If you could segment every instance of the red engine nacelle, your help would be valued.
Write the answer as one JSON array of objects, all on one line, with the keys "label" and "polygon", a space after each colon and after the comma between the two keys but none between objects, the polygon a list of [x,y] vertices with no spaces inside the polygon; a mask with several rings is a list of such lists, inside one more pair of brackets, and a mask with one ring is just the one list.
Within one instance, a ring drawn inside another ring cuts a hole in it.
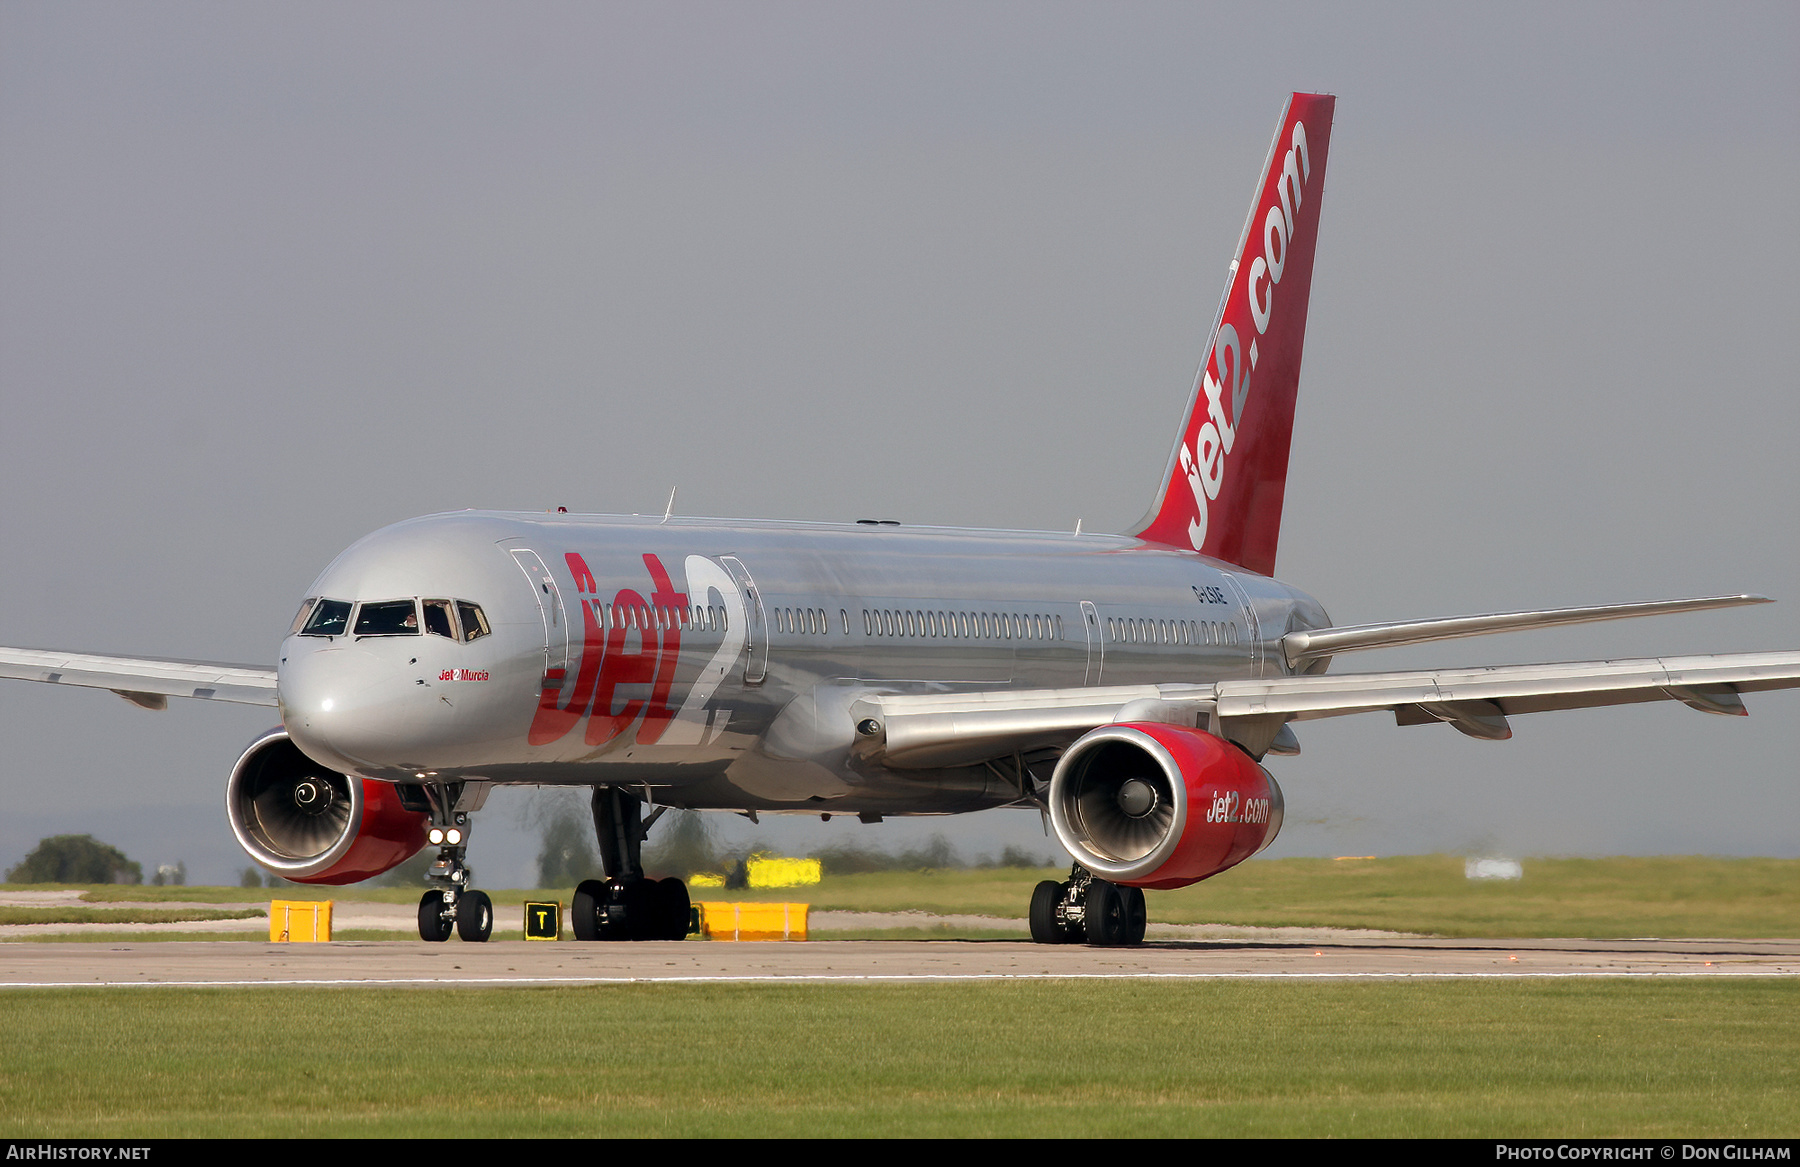
[{"label": "red engine nacelle", "polygon": [[410,858],[425,845],[428,814],[403,807],[396,789],[388,783],[352,777],[324,768],[305,756],[279,728],[254,741],[233,768],[226,792],[228,818],[238,842],[256,862],[286,879],[302,883],[347,884],[371,878]]},{"label": "red engine nacelle", "polygon": [[1101,727],[1081,737],[1065,752],[1054,771],[1049,794],[1050,814],[1057,836],[1078,862],[1108,882],[1163,889],[1185,886],[1224,871],[1266,847],[1278,834],[1283,815],[1283,796],[1271,775],[1234,745],[1197,729],[1158,723],[1120,723]]}]

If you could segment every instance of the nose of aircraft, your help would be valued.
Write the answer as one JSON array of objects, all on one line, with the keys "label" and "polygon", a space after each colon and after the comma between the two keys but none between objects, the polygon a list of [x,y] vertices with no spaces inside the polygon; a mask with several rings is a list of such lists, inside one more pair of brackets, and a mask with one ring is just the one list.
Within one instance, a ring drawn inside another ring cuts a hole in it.
[{"label": "nose of aircraft", "polygon": [[337,769],[367,774],[405,764],[425,714],[422,697],[429,691],[407,669],[407,657],[393,657],[384,645],[373,648],[341,641],[316,647],[289,647],[277,671],[283,722],[291,739],[313,760]]}]

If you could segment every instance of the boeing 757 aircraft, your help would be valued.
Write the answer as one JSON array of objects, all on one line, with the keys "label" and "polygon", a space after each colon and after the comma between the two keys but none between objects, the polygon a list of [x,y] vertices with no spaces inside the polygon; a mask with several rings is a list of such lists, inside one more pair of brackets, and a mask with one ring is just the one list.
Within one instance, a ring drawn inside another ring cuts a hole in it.
[{"label": "boeing 757 aircraft", "polygon": [[1744,715],[1743,692],[1800,686],[1800,651],[1329,675],[1332,659],[1352,652],[1492,633],[1762,602],[1746,595],[1335,627],[1315,599],[1273,578],[1335,99],[1295,93],[1283,112],[1161,487],[1141,525],[1126,535],[969,530],[869,521],[839,524],[468,511],[426,516],[378,530],[341,553],[310,586],[272,668],[0,648],[0,676],[110,689],[151,710],[175,696],[275,706],[281,723],[252,743],[229,774],[226,806],[237,840],[262,867],[291,880],[337,885],[373,877],[429,846],[437,849],[418,919],[424,940],[487,940],[493,911],[466,868],[472,818],[496,784],[588,786],[606,877],[575,890],[572,927],[581,940],[680,938],[689,896],[681,880],[646,880],[639,847],[668,807],[863,818],[1036,806],[1075,860],[1068,880],[1041,882],[1030,902],[1031,935],[1042,943],[1136,944],[1145,932],[1143,888],[1176,888],[1219,874],[1270,844],[1283,822],[1283,796],[1264,759],[1299,751],[1291,722],[1384,710],[1402,726],[1441,722],[1477,739],[1506,739],[1513,715],[1667,699],[1710,714]]}]

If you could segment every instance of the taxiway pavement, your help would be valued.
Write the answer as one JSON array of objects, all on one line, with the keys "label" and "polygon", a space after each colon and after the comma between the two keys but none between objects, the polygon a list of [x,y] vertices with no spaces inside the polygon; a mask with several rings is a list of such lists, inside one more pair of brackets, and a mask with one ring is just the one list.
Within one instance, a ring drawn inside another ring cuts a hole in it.
[{"label": "taxiway pavement", "polygon": [[965,941],[652,942],[604,943],[500,941],[478,944],[406,941],[273,944],[262,942],[45,942],[0,944],[0,988],[102,986],[356,986],[375,987],[583,985],[666,982],[861,983],[1060,978],[1195,979],[1369,979],[1800,975],[1800,940],[1543,940],[1346,939],[1321,936],[1275,940],[1162,941],[1127,949],[1040,945],[1009,940]]}]

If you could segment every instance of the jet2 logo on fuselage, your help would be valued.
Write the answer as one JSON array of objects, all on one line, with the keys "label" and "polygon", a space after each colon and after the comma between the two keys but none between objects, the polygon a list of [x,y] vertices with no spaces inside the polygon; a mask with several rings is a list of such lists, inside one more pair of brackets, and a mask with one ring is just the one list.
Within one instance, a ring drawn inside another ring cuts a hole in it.
[{"label": "jet2 logo on fuselage", "polygon": [[[743,634],[732,610],[739,607],[736,590],[723,570],[698,555],[687,558],[688,580],[701,591],[720,590],[728,632],[678,711],[669,705],[682,650],[682,628],[690,603],[689,593],[678,591],[658,555],[642,554],[652,587],[648,599],[634,588],[620,588],[606,606],[593,573],[581,555],[570,551],[564,557],[580,596],[584,640],[574,682],[563,700],[564,669],[548,672],[528,735],[530,745],[548,745],[564,738],[585,719],[584,741],[590,746],[602,746],[625,735],[635,724],[636,744],[693,744],[703,739],[704,706],[742,643]],[[668,732],[674,723],[680,732]]]},{"label": "jet2 logo on fuselage", "polygon": [[[595,747],[613,740],[643,717],[635,738],[646,745],[658,741],[675,713],[667,703],[681,651],[681,629],[673,611],[687,607],[688,595],[678,592],[657,555],[643,554],[654,587],[648,601],[636,589],[620,588],[611,601],[612,620],[604,622],[596,579],[581,555],[571,552],[564,555],[579,592],[584,631],[580,663],[567,702],[560,704],[562,675],[548,675],[527,739],[534,746],[558,741],[586,718],[585,743]],[[648,699],[619,699],[621,686],[650,686]]]}]

